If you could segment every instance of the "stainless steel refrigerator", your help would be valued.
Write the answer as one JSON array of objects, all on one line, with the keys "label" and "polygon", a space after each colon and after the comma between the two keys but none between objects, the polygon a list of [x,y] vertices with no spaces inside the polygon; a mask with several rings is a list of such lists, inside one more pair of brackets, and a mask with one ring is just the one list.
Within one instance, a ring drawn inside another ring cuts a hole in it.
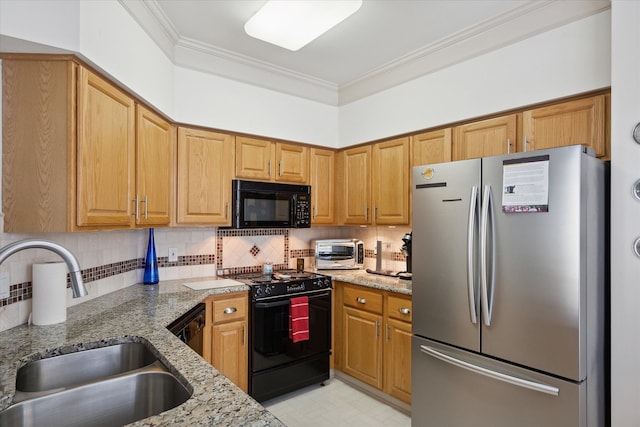
[{"label": "stainless steel refrigerator", "polygon": [[547,150],[413,167],[413,264],[412,425],[416,427],[542,427],[605,426],[605,313],[607,182],[607,165],[586,152],[582,145]]}]

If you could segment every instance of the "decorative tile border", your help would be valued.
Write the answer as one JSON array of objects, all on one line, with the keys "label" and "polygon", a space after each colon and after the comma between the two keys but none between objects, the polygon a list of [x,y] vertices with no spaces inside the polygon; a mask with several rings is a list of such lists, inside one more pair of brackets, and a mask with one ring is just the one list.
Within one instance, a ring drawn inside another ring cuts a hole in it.
[{"label": "decorative tile border", "polygon": [[[81,270],[83,281],[86,283],[111,277],[120,274],[139,269],[144,269],[145,263],[144,258],[138,258],[85,269]],[[157,258],[159,268],[196,265],[215,264],[215,255],[210,254],[204,255],[195,255],[179,256],[177,262],[168,262],[168,257],[159,257]],[[10,296],[0,300],[0,308],[5,306],[32,298],[32,281],[10,285]],[[70,278],[67,274],[67,287],[70,287]]]},{"label": "decorative tile border", "polygon": [[315,255],[315,250],[313,249],[294,249],[296,250],[291,250],[290,257],[288,257],[292,259],[295,258],[314,257]]},{"label": "decorative tile border", "polygon": [[[269,236],[284,236],[284,252],[283,260],[289,260],[289,229],[222,229],[218,228],[216,234],[216,267],[218,271],[218,275],[223,275],[261,272],[261,266],[251,266],[228,268],[223,268],[223,262],[224,252],[223,237]],[[274,264],[273,269],[275,270],[288,268],[288,263]]]}]

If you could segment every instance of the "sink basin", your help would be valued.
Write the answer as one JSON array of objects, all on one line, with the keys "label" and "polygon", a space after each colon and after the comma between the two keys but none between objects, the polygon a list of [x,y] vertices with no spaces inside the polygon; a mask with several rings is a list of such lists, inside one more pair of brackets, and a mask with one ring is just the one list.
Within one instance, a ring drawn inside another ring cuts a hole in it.
[{"label": "sink basin", "polygon": [[17,373],[16,392],[37,392],[71,386],[86,383],[141,368],[150,365],[158,359],[144,343],[123,343],[115,345],[77,352],[33,361],[20,368]]},{"label": "sink basin", "polygon": [[192,394],[173,375],[161,369],[152,366],[142,370],[74,387],[54,393],[16,403],[0,413],[0,426],[45,426],[49,427],[64,426],[119,426],[155,415],[184,403]]}]

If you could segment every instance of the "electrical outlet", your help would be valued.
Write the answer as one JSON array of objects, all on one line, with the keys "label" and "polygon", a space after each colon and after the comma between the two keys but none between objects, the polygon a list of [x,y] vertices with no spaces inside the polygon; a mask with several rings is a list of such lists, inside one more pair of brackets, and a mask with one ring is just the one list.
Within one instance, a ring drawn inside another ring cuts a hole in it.
[{"label": "electrical outlet", "polygon": [[178,261],[177,248],[169,248],[168,251],[168,262],[176,262]]},{"label": "electrical outlet", "polygon": [[0,299],[10,298],[10,273],[8,272],[3,272],[1,273],[0,274]]}]

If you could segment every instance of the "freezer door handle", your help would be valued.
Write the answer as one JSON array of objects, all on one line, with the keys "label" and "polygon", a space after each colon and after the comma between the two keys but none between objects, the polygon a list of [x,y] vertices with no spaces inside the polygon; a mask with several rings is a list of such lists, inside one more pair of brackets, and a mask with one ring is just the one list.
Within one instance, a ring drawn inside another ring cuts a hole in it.
[{"label": "freezer door handle", "polygon": [[468,218],[469,218],[468,227],[468,232],[467,241],[468,245],[467,250],[467,270],[468,292],[468,296],[470,319],[473,324],[477,324],[477,313],[475,297],[475,283],[476,279],[475,268],[475,241],[476,219],[478,192],[478,188],[477,185],[472,187]]},{"label": "freezer door handle", "polygon": [[445,362],[481,375],[518,386],[554,396],[559,396],[559,388],[545,384],[488,369],[459,359],[455,357],[445,354],[429,346],[421,345],[420,348],[421,352]]},{"label": "freezer door handle", "polygon": [[[495,233],[494,210],[491,186],[486,184],[484,191],[480,231],[480,241],[481,287],[481,303],[485,326],[490,326],[492,317],[493,302],[495,279]],[[491,252],[491,268],[489,272],[488,266],[487,253],[489,249]],[[487,237],[490,222],[491,239],[489,244]]]}]

